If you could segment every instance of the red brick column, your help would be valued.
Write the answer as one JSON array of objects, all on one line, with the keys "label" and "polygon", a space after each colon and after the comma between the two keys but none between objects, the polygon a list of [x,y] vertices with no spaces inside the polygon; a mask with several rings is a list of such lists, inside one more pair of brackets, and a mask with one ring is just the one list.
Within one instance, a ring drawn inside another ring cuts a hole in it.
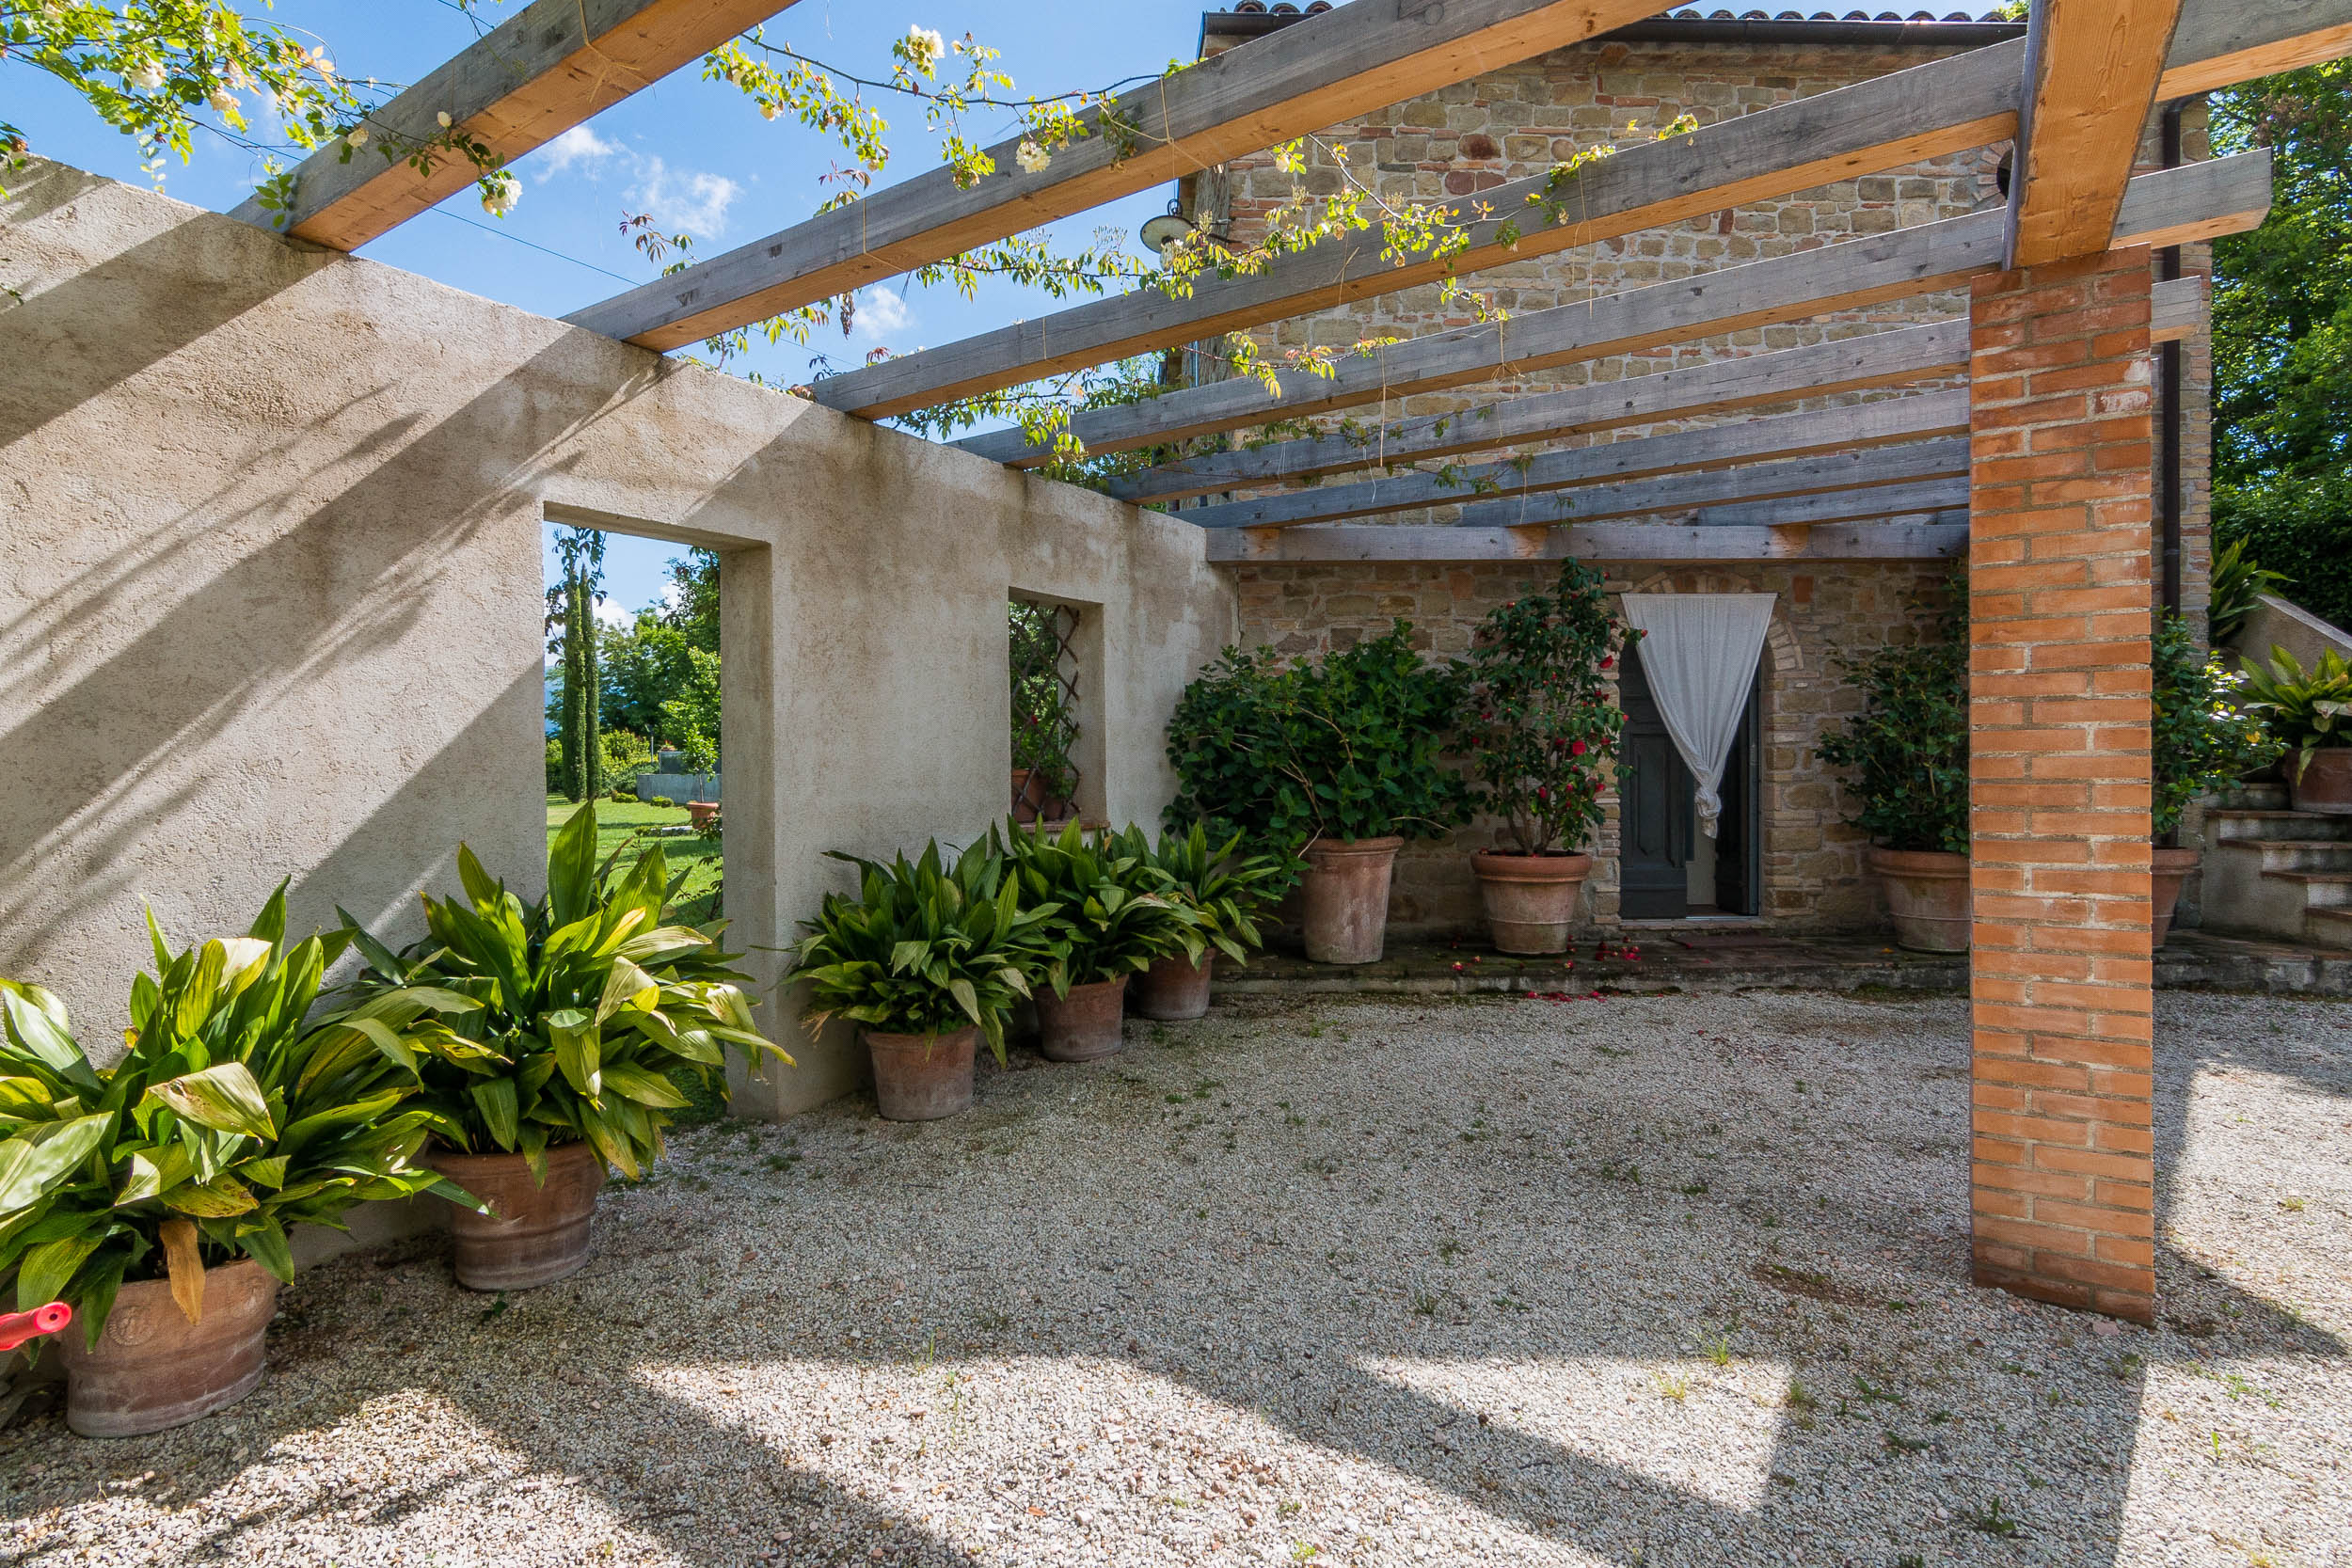
[{"label": "red brick column", "polygon": [[2150,695],[2152,458],[2149,252],[2138,248],[1978,278],[1972,293],[1972,477],[1970,557],[1973,889],[1973,1218],[1975,1278],[2037,1298],[2148,1322],[2153,1318]]}]

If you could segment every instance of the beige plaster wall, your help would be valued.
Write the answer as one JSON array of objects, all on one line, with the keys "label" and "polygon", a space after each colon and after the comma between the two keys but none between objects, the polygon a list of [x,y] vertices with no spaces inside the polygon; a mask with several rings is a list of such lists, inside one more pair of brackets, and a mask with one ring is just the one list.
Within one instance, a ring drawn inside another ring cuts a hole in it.
[{"label": "beige plaster wall", "polygon": [[[1013,589],[1087,606],[1105,811],[1149,821],[1172,791],[1161,734],[1184,680],[1236,632],[1232,588],[1204,563],[1197,530],[363,261],[326,253],[62,166],[39,165],[12,182],[0,222],[0,732],[14,781],[0,796],[0,971],[60,990],[94,1038],[111,1034],[145,950],[143,903],[181,940],[241,928],[278,878],[290,876],[297,924],[330,925],[339,903],[390,939],[416,934],[415,890],[449,884],[460,838],[520,885],[542,870],[540,527],[551,515],[722,550],[728,751],[727,898],[738,942],[775,944],[849,872],[820,851],[873,853],[980,832],[1005,807],[1009,718],[1004,598]],[[767,1021],[803,1065],[745,1095],[743,1109],[781,1115],[852,1086],[861,1066],[844,1037],[809,1043],[772,997]]]}]

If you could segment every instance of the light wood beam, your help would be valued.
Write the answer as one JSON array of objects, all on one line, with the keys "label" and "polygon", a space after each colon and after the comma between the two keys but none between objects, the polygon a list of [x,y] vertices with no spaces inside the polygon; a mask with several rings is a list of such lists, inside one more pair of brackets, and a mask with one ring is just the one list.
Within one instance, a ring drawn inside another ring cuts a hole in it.
[{"label": "light wood beam", "polygon": [[[368,116],[376,142],[343,160],[340,144],[313,152],[297,167],[290,234],[333,249],[354,250],[473,182],[480,172],[465,156],[437,152],[428,174],[383,155],[388,146],[422,144],[440,133],[437,116],[447,112],[457,129],[487,145],[502,162],[511,162],[791,5],[794,0],[536,0]],[[278,218],[248,198],[231,215],[260,227],[277,229]]]},{"label": "light wood beam", "polygon": [[2159,102],[2187,97],[2352,54],[2352,0],[2194,0],[2184,8],[2156,92]]},{"label": "light wood beam", "polygon": [[2106,251],[2180,16],[2182,0],[2039,0],[2032,9],[2010,196],[2007,268],[2035,265]]},{"label": "light wood beam", "polygon": [[[1574,42],[1637,19],[1653,7],[1643,0],[1455,0],[1342,6],[1120,95],[1111,109],[1133,134],[1094,135],[1053,152],[1048,166],[1031,174],[1016,164],[1017,137],[987,150],[997,171],[960,189],[953,170],[938,168],[575,313],[567,322],[645,346],[667,350],[933,262],[1169,180]],[[1102,110],[1084,119],[1099,127]]]},{"label": "light wood beam", "polygon": [[[1256,380],[1238,379],[1176,390],[1137,404],[1087,411],[1073,418],[1070,429],[1093,452],[1123,451],[1288,419],[1308,417],[1411,395],[1953,288],[1979,274],[2001,269],[2006,246],[2007,214],[1991,211],[1687,277],[1603,298],[1431,335],[1342,361],[1329,380],[1297,371],[1281,377],[1282,397],[1270,396]],[[2133,182],[2113,238],[2118,245],[2179,242],[2148,236],[2231,231],[2257,226],[2269,201],[2269,154],[2261,150],[2141,176]],[[1017,429],[964,438],[956,446],[997,461],[1032,467],[1051,457]]]},{"label": "light wood beam", "polygon": [[1206,540],[1210,562],[1229,565],[1377,562],[1469,562],[1574,558],[1590,562],[1645,562],[1947,560],[1964,555],[1967,540],[1966,511],[1964,507],[1866,523],[1804,527],[1701,527],[1659,523],[1605,523],[1565,528],[1472,528],[1328,524],[1296,529],[1219,531]]}]

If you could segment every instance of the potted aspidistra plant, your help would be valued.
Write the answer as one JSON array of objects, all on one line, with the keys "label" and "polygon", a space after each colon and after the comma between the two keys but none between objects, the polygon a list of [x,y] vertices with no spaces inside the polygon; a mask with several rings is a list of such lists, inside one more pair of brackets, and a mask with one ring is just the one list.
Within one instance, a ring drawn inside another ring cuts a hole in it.
[{"label": "potted aspidistra plant", "polygon": [[1232,834],[1220,846],[1213,846],[1202,824],[1195,821],[1186,832],[1166,832],[1154,845],[1143,828],[1131,825],[1116,845],[1119,853],[1154,867],[1160,874],[1162,895],[1181,903],[1194,914],[1202,946],[1197,955],[1183,950],[1159,957],[1131,980],[1126,1000],[1129,1009],[1141,1017],[1163,1022],[1200,1019],[1209,1009],[1215,962],[1219,953],[1240,964],[1263,945],[1258,919],[1296,879],[1295,862],[1279,855],[1245,853],[1240,834]]},{"label": "potted aspidistra plant", "polygon": [[757,1029],[735,958],[718,947],[725,921],[692,927],[664,923],[684,877],[671,879],[659,847],[646,849],[628,871],[597,863],[595,802],[571,816],[549,847],[545,894],[528,905],[459,847],[462,899],[421,895],[428,936],[396,955],[343,916],[369,966],[350,989],[362,998],[425,986],[480,1004],[445,1021],[446,1035],[421,1068],[443,1146],[428,1155],[436,1166],[489,1205],[487,1214],[460,1209],[451,1215],[457,1279],[476,1290],[521,1290],[566,1276],[586,1263],[595,1202],[611,1165],[635,1180],[660,1153],[672,1114],[691,1104],[677,1080],[711,1086],[731,1047],[753,1067],[793,1059]]},{"label": "potted aspidistra plant", "polygon": [[434,1050],[437,1017],[473,1010],[472,1000],[432,989],[392,988],[360,1005],[310,1016],[325,972],[346,946],[341,933],[286,943],[283,883],[244,938],[215,939],[176,954],[149,916],[157,971],[134,980],[125,1053],[109,1067],[94,1067],[76,1039],[64,1004],[41,987],[0,978],[0,1275],[12,1275],[20,1310],[63,1300],[77,1315],[57,1339],[68,1380],[67,1425],[87,1436],[132,1436],[180,1425],[238,1402],[260,1382],[277,1290],[295,1276],[291,1232],[303,1223],[339,1227],[354,1205],[434,1192],[465,1205],[473,1199],[416,1159],[438,1117],[422,1103],[418,1064]]},{"label": "potted aspidistra plant", "polygon": [[1930,952],[1965,952],[1970,945],[1969,745],[1965,586],[1950,583],[1929,635],[1915,644],[1882,647],[1858,659],[1840,656],[1837,661],[1863,693],[1864,708],[1816,748],[1820,760],[1850,771],[1848,820],[1869,836],[1868,863],[1883,887],[1899,943]]},{"label": "potted aspidistra plant", "polygon": [[1443,743],[1454,705],[1454,675],[1425,664],[1412,646],[1410,624],[1398,621],[1389,633],[1307,665],[1284,669],[1269,653],[1228,650],[1184,690],[1169,726],[1168,754],[1182,786],[1166,817],[1171,828],[1200,821],[1219,838],[1238,832],[1256,849],[1303,855],[1302,933],[1308,957],[1317,962],[1356,965],[1377,961],[1382,954],[1394,858],[1406,839],[1438,837],[1469,819],[1468,784],[1443,765]]},{"label": "potted aspidistra plant", "polygon": [[2284,748],[2283,765],[2295,810],[2328,815],[2352,815],[2352,667],[2333,649],[2323,650],[2317,662],[2309,671],[2286,649],[2274,646],[2266,662],[2247,661],[2243,664],[2245,706],[2262,716],[2271,736]]},{"label": "potted aspidistra plant", "polygon": [[1493,944],[1507,954],[1554,954],[1568,949],[1581,889],[1594,862],[1586,847],[1602,823],[1602,770],[1616,752],[1624,716],[1609,698],[1610,674],[1629,643],[1628,627],[1610,613],[1600,573],[1567,560],[1553,590],[1498,606],[1480,623],[1469,657],[1460,663],[1461,689],[1455,715],[1456,748],[1484,787],[1478,803],[1502,823],[1498,847],[1473,853],[1472,863]]},{"label": "potted aspidistra plant", "polygon": [[1149,859],[1124,850],[1121,837],[1105,832],[1089,833],[1073,821],[1053,835],[1042,825],[1009,822],[1001,842],[1023,905],[1051,911],[1036,929],[1042,960],[1032,981],[1042,1053],[1051,1060],[1080,1063],[1114,1053],[1121,1048],[1124,992],[1131,978],[1156,960],[1180,952],[1196,960],[1204,949],[1200,916],[1166,892],[1167,879]]},{"label": "potted aspidistra plant", "polygon": [[[2158,617],[2152,644],[2153,784],[2152,826],[2158,839],[2173,832],[2191,801],[2275,759],[2280,749],[2266,733],[2261,715],[2243,700],[2247,678],[2228,672],[2218,655],[2200,654],[2186,622],[2175,611]],[[2153,941],[2160,947],[2169,934],[2185,880],[2201,866],[2201,850],[2157,845],[2152,848]]]},{"label": "potted aspidistra plant", "polygon": [[1056,912],[1051,905],[1024,906],[1002,854],[984,843],[966,849],[948,866],[934,842],[911,865],[901,854],[888,863],[835,853],[860,869],[859,895],[826,895],[816,919],[803,923],[791,977],[808,986],[807,1023],[816,1029],[837,1018],[861,1024],[872,1062],[880,1114],[890,1120],[929,1120],[959,1114],[974,1102],[977,1041],[984,1038],[1000,1066],[1005,1060],[1004,1023],[1016,1000],[1032,994],[1027,970],[1044,959],[1038,928]]}]

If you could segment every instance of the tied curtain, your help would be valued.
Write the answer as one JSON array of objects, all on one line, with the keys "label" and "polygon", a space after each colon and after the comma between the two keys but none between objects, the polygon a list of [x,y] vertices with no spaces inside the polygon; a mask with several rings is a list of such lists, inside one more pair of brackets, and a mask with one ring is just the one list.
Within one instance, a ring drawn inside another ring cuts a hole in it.
[{"label": "tied curtain", "polygon": [[1665,729],[1695,780],[1695,809],[1702,832],[1717,837],[1723,775],[1755,676],[1775,599],[1772,594],[1628,594],[1622,600],[1627,622],[1644,633],[1637,654]]}]

